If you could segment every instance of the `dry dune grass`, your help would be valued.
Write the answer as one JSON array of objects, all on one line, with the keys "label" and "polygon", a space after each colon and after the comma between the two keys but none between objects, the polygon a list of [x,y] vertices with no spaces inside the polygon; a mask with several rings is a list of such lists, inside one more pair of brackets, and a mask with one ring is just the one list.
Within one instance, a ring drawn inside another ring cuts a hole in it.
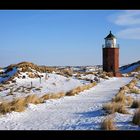
[{"label": "dry dune grass", "polygon": [[19,98],[21,99],[17,99],[9,103],[10,108],[11,106],[11,111],[21,112],[25,110],[26,105],[27,105],[24,98]]},{"label": "dry dune grass", "polygon": [[72,69],[70,68],[59,68],[61,69],[57,69],[57,74],[59,74],[66,77],[71,77],[74,73]]},{"label": "dry dune grass", "polygon": [[113,72],[108,72],[102,71],[104,72],[100,73],[100,77],[104,79],[108,79],[108,77],[114,77],[114,76]]},{"label": "dry dune grass", "polygon": [[81,73],[77,72],[75,76],[77,78],[81,79]]},{"label": "dry dune grass", "polygon": [[64,92],[60,92],[55,94],[50,94],[50,99],[58,99],[65,96],[65,93]]},{"label": "dry dune grass", "polygon": [[130,96],[125,96],[125,92],[118,92],[118,93],[112,100],[112,101],[118,103],[116,102],[129,106],[133,105],[132,104],[134,99]]},{"label": "dry dune grass", "polygon": [[63,75],[66,76],[64,75],[71,76],[72,76],[73,72],[71,69],[65,69],[61,70],[62,75]]},{"label": "dry dune grass", "polygon": [[48,93],[42,96],[40,99],[44,101],[50,99],[58,99],[65,96],[65,93],[64,92],[61,92],[57,93],[53,94],[55,93]]},{"label": "dry dune grass", "polygon": [[137,79],[133,79],[129,82],[132,83],[137,84],[138,80]]},{"label": "dry dune grass", "polygon": [[137,109],[133,117],[133,118],[132,122],[137,125],[140,125],[140,108],[138,109]]},{"label": "dry dune grass", "polygon": [[[24,111],[27,106],[29,103],[36,104],[42,103],[45,101],[43,100],[54,99],[58,99],[65,96],[66,94],[66,93],[62,92],[60,92],[55,94],[51,93],[53,94],[49,93],[51,94],[46,94],[39,98],[38,96],[33,94],[33,95],[26,96],[25,98],[15,99],[14,101],[8,102],[4,102],[0,104],[0,112],[1,114],[5,114],[9,112],[16,111],[16,112],[20,112]],[[67,97],[68,96],[70,96],[80,93],[82,91],[89,89],[96,85],[96,83],[94,82],[92,83],[90,83],[90,84],[79,87],[78,87],[74,89],[69,92],[67,92]]]},{"label": "dry dune grass", "polygon": [[130,83],[126,85],[129,89],[130,89],[134,88],[135,84],[134,83]]},{"label": "dry dune grass", "polygon": [[41,97],[42,100],[46,100],[50,99],[51,92],[50,94],[46,94]]},{"label": "dry dune grass", "polygon": [[66,93],[66,96],[73,96],[77,94],[78,94],[78,93],[83,91],[82,87],[78,86],[80,87],[76,87],[75,89],[71,90]]},{"label": "dry dune grass", "polygon": [[16,111],[16,112],[20,112],[24,111],[27,106],[29,103],[38,104],[42,102],[42,100],[35,95],[30,95],[24,98],[16,99],[14,101],[8,102],[4,102],[0,104],[0,112],[1,114],[5,114],[9,112]]},{"label": "dry dune grass", "polygon": [[134,79],[130,81],[129,84],[125,85],[130,89],[133,89],[136,84],[137,84],[138,80],[136,79]]},{"label": "dry dune grass", "polygon": [[129,90],[129,89],[126,85],[120,88],[120,91],[124,90],[122,91],[128,92]]},{"label": "dry dune grass", "polygon": [[140,90],[135,88],[131,89],[130,88],[130,93],[140,94]]},{"label": "dry dune grass", "polygon": [[136,77],[136,78],[140,80],[140,75],[139,73]]},{"label": "dry dune grass", "polygon": [[90,83],[88,86],[88,90],[89,89],[97,85],[97,83],[96,82],[92,82],[94,83]]},{"label": "dry dune grass", "polygon": [[46,94],[41,97],[41,98],[45,100],[50,99],[58,99],[65,96],[65,95],[68,96],[73,96],[85,90],[87,90],[95,86],[97,84],[94,82],[92,83],[91,83],[87,85],[79,86],[65,93],[64,92],[60,92],[55,94],[51,94],[50,92],[50,94]]},{"label": "dry dune grass", "polygon": [[131,106],[137,103],[134,102],[134,99],[130,96],[126,96],[125,93],[135,88],[133,87],[136,85],[137,81],[138,80],[134,79],[132,80],[126,85],[122,87],[121,87],[119,91],[116,95],[112,100],[112,102],[107,103],[103,105],[103,109],[107,111],[109,113],[113,113],[117,112],[119,113],[128,114],[128,111],[126,110],[126,106]]},{"label": "dry dune grass", "polygon": [[5,114],[9,112],[16,111],[16,112],[20,112],[24,111],[26,106],[25,99],[23,98],[19,99],[17,99],[11,102],[4,102],[0,104],[0,112],[1,114]]},{"label": "dry dune grass", "polygon": [[[132,90],[136,89],[134,88],[137,83],[137,81],[138,80],[134,79],[132,80],[126,85],[120,88],[119,92],[116,95],[112,100],[112,102],[107,103],[103,105],[103,108],[107,113],[112,114],[116,112],[124,114],[129,114],[129,113],[126,108],[128,106],[130,106],[136,108],[140,107],[140,101],[136,101],[130,96],[126,96],[125,92],[126,93],[130,93]],[[101,127],[102,129],[107,130],[116,130],[116,127],[114,126],[112,118],[108,117],[102,122]],[[140,109],[138,110],[137,110],[133,118],[133,123],[139,125],[140,125]]]},{"label": "dry dune grass", "polygon": [[140,94],[140,89],[139,89],[135,87],[138,81],[137,79],[134,79],[132,80],[126,85],[121,88],[122,89],[124,89],[127,93],[131,93]]},{"label": "dry dune grass", "polygon": [[4,102],[0,104],[0,114],[5,114],[9,112],[11,112],[11,106],[8,104],[10,103]]},{"label": "dry dune grass", "polygon": [[95,72],[91,72],[93,71],[89,72],[85,72],[85,75],[91,74],[95,74]]},{"label": "dry dune grass", "polygon": [[113,117],[109,117],[107,116],[103,121],[101,124],[101,129],[106,130],[117,130],[117,128],[114,123]]},{"label": "dry dune grass", "polygon": [[140,100],[134,100],[131,106],[133,108],[140,108]]},{"label": "dry dune grass", "polygon": [[125,92],[121,90],[121,91],[118,92],[118,93],[113,99],[114,102],[125,102],[125,94],[124,96]]},{"label": "dry dune grass", "polygon": [[103,74],[102,74],[101,73],[100,78],[107,79],[109,78],[105,75]]},{"label": "dry dune grass", "polygon": [[[9,71],[10,71],[14,68],[12,67],[22,68],[21,71],[22,72],[32,72],[31,68],[32,69],[33,69],[39,72],[49,72],[50,73],[57,70],[56,69],[55,67],[40,66],[39,66],[30,62],[21,62],[21,63],[9,65],[10,66],[6,67],[8,72]],[[16,76],[18,76],[18,72],[17,71]]]},{"label": "dry dune grass", "polygon": [[125,99],[126,99],[125,104],[125,105],[130,106],[133,104],[134,99],[130,96],[126,96]]},{"label": "dry dune grass", "polygon": [[22,69],[26,69],[24,70],[30,72],[31,71],[32,72],[29,68],[36,70],[40,72],[42,72],[39,67],[40,66],[35,65],[37,64],[29,63],[27,63],[29,62],[25,63],[19,65]]},{"label": "dry dune grass", "polygon": [[57,69],[54,67],[40,66],[37,65],[30,62],[21,62],[21,63],[9,65],[10,66],[6,67],[6,69],[5,73],[7,73],[13,70],[14,67],[19,68],[21,69],[19,70],[12,76],[7,80],[4,82],[2,83],[5,84],[9,84],[9,81],[13,81],[14,78],[19,77],[20,77],[20,72],[29,72],[29,75],[27,75],[31,78],[36,78],[40,75],[33,73],[32,74],[33,70],[35,70],[42,73],[45,72],[43,73],[47,72],[52,73],[54,70],[56,73]]},{"label": "dry dune grass", "polygon": [[87,90],[95,86],[96,84],[96,82],[92,82],[94,83],[90,83],[90,84],[77,87],[75,89],[71,90],[66,93],[66,96],[73,96],[80,93],[81,92],[85,90]]},{"label": "dry dune grass", "polygon": [[116,112],[124,114],[128,114],[128,111],[126,109],[124,104],[114,102],[110,102],[105,104],[104,103],[103,109],[106,110],[107,113],[111,114]]},{"label": "dry dune grass", "polygon": [[113,72],[108,72],[105,74],[109,77],[113,77],[114,76]]},{"label": "dry dune grass", "polygon": [[30,95],[25,98],[25,103],[27,104],[31,103],[34,104],[38,104],[43,102],[43,100],[35,95],[33,94],[34,95]]}]

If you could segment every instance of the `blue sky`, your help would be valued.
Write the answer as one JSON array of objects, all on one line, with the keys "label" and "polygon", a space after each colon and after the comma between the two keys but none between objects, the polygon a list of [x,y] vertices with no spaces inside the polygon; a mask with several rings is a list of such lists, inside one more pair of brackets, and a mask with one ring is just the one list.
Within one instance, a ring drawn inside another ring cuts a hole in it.
[{"label": "blue sky", "polygon": [[104,38],[109,32],[111,29],[113,34],[117,36],[117,43],[120,44],[120,65],[127,64],[139,60],[140,44],[140,11],[120,10],[1,10],[0,13],[0,67],[6,66],[10,64],[18,63],[22,61],[28,61],[32,62],[36,64],[53,66],[58,65],[95,65],[102,64],[102,44],[104,44]]}]

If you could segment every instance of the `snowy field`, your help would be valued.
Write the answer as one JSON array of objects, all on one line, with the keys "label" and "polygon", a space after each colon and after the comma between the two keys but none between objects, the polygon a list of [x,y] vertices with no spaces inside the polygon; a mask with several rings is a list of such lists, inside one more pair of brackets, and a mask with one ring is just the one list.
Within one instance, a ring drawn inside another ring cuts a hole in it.
[{"label": "snowy field", "polygon": [[[135,77],[139,76],[140,72],[131,72],[130,77],[128,77],[128,72],[135,68],[136,65],[130,66],[123,70],[123,77],[119,78],[112,77],[112,78],[97,70],[96,73],[94,67],[78,67],[75,72],[68,68],[64,68],[59,71],[59,69],[53,69],[53,71],[47,71],[38,66],[32,63],[24,62],[16,65],[4,68],[0,70],[0,103],[12,101],[16,101],[16,99],[20,99],[27,96],[34,94],[38,96],[38,98],[42,98],[43,95],[50,95],[58,93],[65,93],[60,99],[44,99],[43,102],[38,102],[41,104],[27,104],[27,108],[22,112],[11,112],[4,115],[3,111],[3,107],[1,108],[0,123],[0,130],[101,130],[101,125],[103,121],[108,115],[103,109],[103,105],[111,101],[118,92],[121,87],[127,84]],[[140,126],[132,124],[132,121],[136,108],[132,108],[131,106],[125,106],[129,114],[115,113],[110,115],[114,117],[114,123],[118,130],[140,130]],[[88,90],[81,90],[74,96],[65,96],[69,91],[73,91],[78,87],[79,89],[83,86],[94,82],[98,82],[96,86],[88,88]],[[126,92],[124,96],[129,96],[136,100],[140,99],[140,95],[133,92]],[[134,88],[140,90],[140,79],[137,84]]]},{"label": "snowy field", "polygon": [[[43,76],[40,81],[40,78],[29,78],[27,74],[28,73],[20,73],[21,78],[22,77],[25,76],[26,78],[24,79],[15,77],[13,80],[16,80],[16,85],[15,83],[11,83],[7,85],[5,85],[5,87],[3,91],[0,91],[0,99],[1,103],[3,101],[12,100],[16,98],[23,97],[33,94],[35,94],[39,96],[39,97],[47,93],[52,93],[65,92],[87,83],[90,83],[85,81],[76,79],[71,77],[68,78],[60,75],[51,73],[47,73],[47,75],[48,77],[46,81],[45,78],[46,73],[39,73],[39,72],[37,73]],[[12,89],[12,94],[8,94],[10,93],[10,89]],[[32,88],[31,85],[31,81],[32,83]]]},{"label": "snowy field", "polygon": [[[45,103],[37,105],[29,104],[28,108],[23,112],[20,113],[14,112],[1,116],[0,117],[0,129],[3,130],[100,130],[100,124],[103,119],[105,116],[104,112],[102,109],[102,105],[107,102],[111,100],[114,95],[116,94],[120,87],[128,83],[133,78],[110,78],[112,79],[103,81],[96,86],[92,88],[89,90],[85,91],[78,95],[69,97],[67,96],[60,99],[54,100],[55,99],[47,100]],[[117,113],[115,118],[117,122],[117,126],[122,129],[120,130],[127,129],[138,129],[138,127],[134,125],[128,123],[132,116],[130,115],[124,115]]]}]

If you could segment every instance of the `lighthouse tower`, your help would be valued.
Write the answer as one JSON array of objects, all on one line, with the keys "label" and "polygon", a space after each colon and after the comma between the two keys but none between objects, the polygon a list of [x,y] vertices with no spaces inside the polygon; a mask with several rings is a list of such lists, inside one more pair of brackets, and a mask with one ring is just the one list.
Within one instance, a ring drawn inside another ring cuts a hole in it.
[{"label": "lighthouse tower", "polygon": [[105,40],[105,44],[103,46],[103,71],[110,72],[112,72],[115,77],[120,77],[121,75],[119,71],[119,45],[116,44],[116,38],[111,32],[111,30],[108,36],[104,38]]}]

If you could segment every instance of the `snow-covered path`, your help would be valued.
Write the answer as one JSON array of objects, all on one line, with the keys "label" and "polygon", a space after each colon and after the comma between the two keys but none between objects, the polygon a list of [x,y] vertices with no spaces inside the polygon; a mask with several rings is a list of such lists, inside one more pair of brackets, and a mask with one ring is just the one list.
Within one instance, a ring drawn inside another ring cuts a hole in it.
[{"label": "snow-covered path", "polygon": [[120,87],[128,83],[132,78],[112,78],[112,79],[104,81],[100,83],[95,87],[91,89],[79,94],[80,95],[65,97],[60,99],[54,100],[49,100],[45,102],[47,103],[36,105],[30,104],[26,111],[20,113],[14,112],[11,113],[4,116],[0,116],[0,129],[17,130],[78,130],[76,129],[85,130],[92,130],[96,129],[96,130],[100,129],[100,123],[104,117],[102,110],[102,104],[111,100],[114,95],[116,94]]}]

